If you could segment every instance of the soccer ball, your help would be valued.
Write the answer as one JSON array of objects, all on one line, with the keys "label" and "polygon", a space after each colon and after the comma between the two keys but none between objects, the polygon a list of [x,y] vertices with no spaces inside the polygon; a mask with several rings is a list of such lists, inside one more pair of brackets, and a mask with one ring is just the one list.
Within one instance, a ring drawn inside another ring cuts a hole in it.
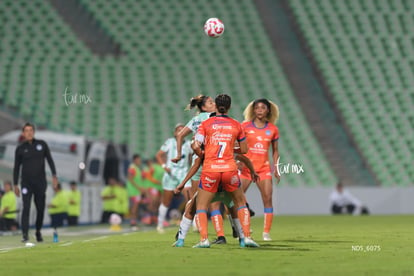
[{"label": "soccer ball", "polygon": [[117,214],[111,214],[110,219],[109,217],[109,221],[110,225],[120,225],[122,222],[122,218]]},{"label": "soccer ball", "polygon": [[204,31],[206,35],[213,38],[217,38],[221,36],[224,32],[224,25],[222,21],[220,19],[216,18],[211,18],[207,20],[204,25]]}]

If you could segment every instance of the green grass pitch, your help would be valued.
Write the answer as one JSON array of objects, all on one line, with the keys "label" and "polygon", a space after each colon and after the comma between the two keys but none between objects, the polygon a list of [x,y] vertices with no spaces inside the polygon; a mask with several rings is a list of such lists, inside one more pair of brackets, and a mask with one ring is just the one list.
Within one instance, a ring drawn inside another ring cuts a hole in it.
[{"label": "green grass pitch", "polygon": [[[2,275],[188,275],[347,275],[414,275],[414,216],[280,216],[275,216],[272,233],[273,241],[265,242],[261,240],[262,218],[252,218],[253,237],[262,246],[258,248],[239,248],[237,241],[232,238],[228,220],[224,221],[228,241],[227,245],[213,245],[208,249],[196,249],[191,247],[198,241],[198,234],[192,232],[188,235],[184,249],[171,247],[177,227],[168,228],[165,234],[158,234],[154,230],[123,233],[108,233],[108,227],[98,226],[80,227],[62,230],[59,243],[52,243],[50,231],[45,231],[45,242],[28,249],[20,241],[20,236],[0,236],[0,259]],[[210,223],[210,239],[214,238],[213,229]]]}]

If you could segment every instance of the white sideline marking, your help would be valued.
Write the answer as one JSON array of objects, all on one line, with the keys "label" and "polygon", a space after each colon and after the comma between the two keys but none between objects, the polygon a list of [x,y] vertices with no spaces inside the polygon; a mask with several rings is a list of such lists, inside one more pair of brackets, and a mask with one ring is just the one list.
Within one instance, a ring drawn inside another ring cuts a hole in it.
[{"label": "white sideline marking", "polygon": [[103,236],[95,238],[82,241],[84,243],[94,241],[104,239],[109,237],[107,236]]}]

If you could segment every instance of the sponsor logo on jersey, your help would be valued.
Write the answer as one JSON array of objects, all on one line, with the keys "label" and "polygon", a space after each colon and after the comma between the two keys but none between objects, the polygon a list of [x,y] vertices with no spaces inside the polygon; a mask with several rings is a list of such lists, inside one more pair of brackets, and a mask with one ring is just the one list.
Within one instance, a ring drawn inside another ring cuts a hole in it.
[{"label": "sponsor logo on jersey", "polygon": [[259,143],[255,143],[254,148],[259,149],[263,149],[264,148],[263,144],[258,142]]},{"label": "sponsor logo on jersey", "polygon": [[218,132],[214,132],[216,133],[213,133],[210,139],[211,143],[216,143],[220,141],[229,141],[233,139],[233,134],[227,134]]},{"label": "sponsor logo on jersey", "polygon": [[212,128],[215,130],[222,129],[230,129],[231,131],[232,127],[231,125],[223,125],[213,124]]},{"label": "sponsor logo on jersey", "polygon": [[254,134],[256,132],[253,130],[249,130],[248,133],[250,134]]},{"label": "sponsor logo on jersey", "polygon": [[256,140],[263,141],[263,138],[260,136],[255,137],[258,139]]},{"label": "sponsor logo on jersey", "polygon": [[226,169],[230,167],[229,165],[211,165],[211,168],[214,169]]},{"label": "sponsor logo on jersey", "polygon": [[210,179],[209,177],[205,177],[205,180],[212,183],[215,183],[217,181],[214,179]]}]

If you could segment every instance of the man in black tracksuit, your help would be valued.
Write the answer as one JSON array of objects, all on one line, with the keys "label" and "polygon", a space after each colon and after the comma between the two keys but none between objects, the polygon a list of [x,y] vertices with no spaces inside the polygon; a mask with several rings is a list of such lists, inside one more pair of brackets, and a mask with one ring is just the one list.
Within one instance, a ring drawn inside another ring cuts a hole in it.
[{"label": "man in black tracksuit", "polygon": [[45,172],[45,158],[46,158],[53,176],[52,180],[54,187],[58,183],[55,166],[49,148],[45,141],[34,139],[34,126],[29,123],[25,123],[22,134],[25,140],[24,142],[17,147],[15,152],[14,175],[14,189],[17,196],[20,196],[20,191],[18,185],[20,168],[21,166],[21,191],[23,199],[23,209],[21,223],[23,237],[22,242],[27,242],[29,238],[28,234],[29,226],[29,218],[32,194],[34,196],[34,201],[37,212],[36,221],[36,238],[38,242],[42,242],[43,239],[40,231],[43,225],[43,220],[45,208],[46,194],[47,184]]}]

